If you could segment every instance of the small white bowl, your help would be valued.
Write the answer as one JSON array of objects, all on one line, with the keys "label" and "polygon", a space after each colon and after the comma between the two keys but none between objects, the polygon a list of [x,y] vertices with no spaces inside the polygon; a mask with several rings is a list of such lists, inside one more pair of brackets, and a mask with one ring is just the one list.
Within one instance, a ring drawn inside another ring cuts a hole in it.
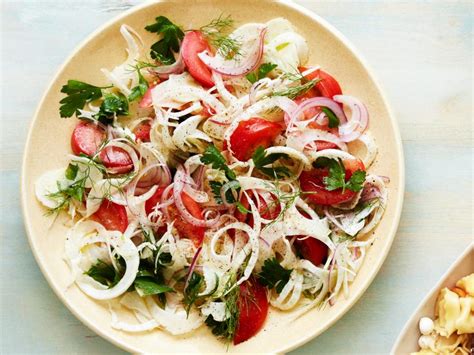
[{"label": "small white bowl", "polygon": [[405,355],[419,351],[418,340],[421,334],[418,327],[419,321],[422,317],[429,317],[434,320],[434,313],[436,301],[439,293],[444,287],[453,287],[459,279],[474,272],[474,244],[473,242],[451,266],[436,285],[424,299],[412,315],[401,332],[396,342],[391,351],[391,355]]}]

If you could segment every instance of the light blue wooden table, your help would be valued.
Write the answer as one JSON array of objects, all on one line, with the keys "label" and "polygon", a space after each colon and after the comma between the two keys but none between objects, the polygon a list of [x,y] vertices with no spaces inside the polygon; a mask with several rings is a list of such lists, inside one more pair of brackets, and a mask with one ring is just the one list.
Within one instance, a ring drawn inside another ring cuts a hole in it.
[{"label": "light blue wooden table", "polygon": [[[472,62],[473,10],[471,1],[305,1],[300,3],[328,20],[346,35],[365,56],[374,69],[385,89],[399,122],[405,149],[407,178],[405,204],[399,230],[391,252],[375,281],[357,304],[333,328],[293,353],[298,354],[387,354],[408,316],[435,282],[472,239],[472,166],[473,162],[472,119]],[[1,205],[0,209],[1,243],[0,269],[1,281],[1,354],[43,353],[54,354],[85,353],[90,354],[121,353],[121,351],[100,338],[85,327],[66,309],[52,292],[39,270],[28,246],[19,205],[19,177],[20,163],[28,125],[38,101],[59,65],[82,39],[105,21],[140,2],[136,0],[83,1],[3,0],[1,4],[1,141]]]}]

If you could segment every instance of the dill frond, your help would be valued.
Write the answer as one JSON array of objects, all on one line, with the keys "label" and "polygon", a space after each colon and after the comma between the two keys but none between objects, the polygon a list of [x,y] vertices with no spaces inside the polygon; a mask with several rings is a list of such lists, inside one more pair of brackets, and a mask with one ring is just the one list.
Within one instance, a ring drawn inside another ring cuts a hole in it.
[{"label": "dill frond", "polygon": [[211,44],[216,48],[218,54],[227,59],[234,59],[241,55],[240,51],[242,44],[240,40],[231,37],[227,34],[234,27],[234,21],[230,15],[224,17],[222,13],[217,19],[213,19],[210,23],[201,27],[200,30],[207,38]]}]

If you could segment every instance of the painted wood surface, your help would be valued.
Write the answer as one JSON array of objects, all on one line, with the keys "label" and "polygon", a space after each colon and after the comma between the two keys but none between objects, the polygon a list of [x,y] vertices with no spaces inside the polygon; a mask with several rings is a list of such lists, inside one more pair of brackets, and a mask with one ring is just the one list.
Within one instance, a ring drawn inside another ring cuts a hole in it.
[{"label": "painted wood surface", "polygon": [[[473,238],[472,202],[473,198],[472,179],[473,150],[472,131],[472,46],[473,6],[471,1],[323,1],[299,0],[300,4],[324,17],[346,35],[366,58],[378,77],[399,121],[405,152],[407,179],[404,209],[398,233],[389,256],[373,284],[355,306],[329,330],[311,342],[296,350],[294,354],[387,354],[404,323],[423,297]],[[1,5],[1,143],[0,156],[1,172],[0,205],[1,247],[0,266],[1,288],[1,354],[45,353],[52,354],[117,354],[121,351],[100,338],[85,327],[63,306],[50,289],[34,261],[25,235],[19,202],[19,175],[22,152],[30,120],[42,94],[58,67],[82,39],[105,21],[143,1],[137,0],[80,1],[2,0]]]}]

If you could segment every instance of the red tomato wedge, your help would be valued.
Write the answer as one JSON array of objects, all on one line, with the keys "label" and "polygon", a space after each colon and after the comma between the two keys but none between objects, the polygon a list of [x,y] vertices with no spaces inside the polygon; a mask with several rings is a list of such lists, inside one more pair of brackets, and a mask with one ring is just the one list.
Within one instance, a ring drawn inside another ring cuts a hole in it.
[{"label": "red tomato wedge", "polygon": [[[333,76],[326,72],[321,69],[317,69],[304,77],[309,80],[317,79],[321,80],[316,84],[314,88],[307,92],[305,96],[309,97],[322,96],[327,97],[332,99],[335,95],[342,95],[342,90],[338,82]],[[298,68],[301,73],[311,68],[302,67]]]},{"label": "red tomato wedge", "polygon": [[150,138],[151,124],[149,121],[143,121],[145,122],[141,122],[134,130],[133,133],[135,134],[137,142],[139,140],[142,142],[150,142]]},{"label": "red tomato wedge", "polygon": [[159,82],[152,85],[150,85],[139,103],[139,107],[142,108],[147,108],[152,107],[152,89],[159,84]]},{"label": "red tomato wedge", "polygon": [[206,87],[211,87],[215,84],[212,79],[212,72],[201,60],[198,56],[198,54],[206,50],[210,53],[210,48],[208,43],[205,39],[200,31],[191,31],[186,33],[182,42],[181,49],[184,62],[191,76]]},{"label": "red tomato wedge", "polygon": [[267,148],[271,145],[273,141],[283,130],[281,125],[277,123],[268,121],[262,118],[255,117],[244,121],[241,121],[238,126],[232,134],[230,140],[231,149],[238,160],[243,161],[250,159],[256,149],[260,146]]},{"label": "red tomato wedge", "polygon": [[295,247],[303,257],[305,259],[310,261],[316,266],[323,264],[326,260],[328,256],[328,246],[319,240],[312,237],[297,236],[294,242]]},{"label": "red tomato wedge", "polygon": [[108,200],[104,200],[101,204],[98,210],[92,215],[92,219],[93,219],[100,223],[108,230],[116,230],[124,233],[128,225],[128,220],[127,213],[125,207],[112,202]]},{"label": "red tomato wedge", "polygon": [[267,298],[266,289],[255,278],[251,278],[240,285],[240,293],[238,301],[239,313],[239,318],[233,342],[236,345],[247,340],[256,334],[262,327],[267,317],[269,305]]},{"label": "red tomato wedge", "polygon": [[[260,204],[258,210],[262,218],[269,220],[273,220],[277,218],[281,212],[281,208],[279,202],[273,194],[272,197],[274,202],[271,203],[270,206],[266,203],[263,197],[259,195]],[[252,213],[242,212],[237,209],[235,213],[235,217],[241,222],[245,222],[253,228],[253,218]],[[250,210],[250,205],[247,197],[244,193],[240,201],[245,209]],[[251,193],[253,202],[256,203],[255,199]]]},{"label": "red tomato wedge", "polygon": [[[320,205],[332,205],[346,202],[351,200],[357,193],[348,189],[343,192],[343,190],[339,189],[331,191],[326,190],[323,180],[324,177],[328,176],[328,168],[316,168],[309,171],[303,171],[300,177],[300,185],[303,192],[310,192],[307,196],[310,201]],[[365,166],[359,159],[343,160],[343,162],[345,169],[345,177],[346,181],[349,180],[353,173],[358,170],[362,170],[365,171]]]},{"label": "red tomato wedge", "polygon": [[[167,208],[167,210],[170,222],[174,220],[174,225],[181,237],[187,238],[193,241],[194,245],[197,247],[201,246],[203,241],[206,228],[204,227],[199,227],[195,226],[184,220],[179,211],[175,205],[172,205]],[[200,205],[184,192],[183,191],[181,195],[183,203],[190,214],[194,217],[199,219],[203,219],[202,209]]]},{"label": "red tomato wedge", "polygon": [[72,134],[71,139],[71,147],[74,154],[78,155],[82,153],[86,155],[91,156],[95,154],[97,150],[105,139],[105,132],[98,126],[93,123],[89,122],[81,121],[76,126]]},{"label": "red tomato wedge", "polygon": [[145,203],[145,211],[147,215],[148,215],[153,212],[153,208],[158,204],[160,203],[163,192],[165,189],[165,187],[159,187],[155,192]]},{"label": "red tomato wedge", "polygon": [[104,166],[110,169],[113,169],[116,174],[123,174],[128,172],[133,169],[133,163],[128,153],[123,149],[119,147],[113,146],[107,146],[100,152],[99,156]]}]

